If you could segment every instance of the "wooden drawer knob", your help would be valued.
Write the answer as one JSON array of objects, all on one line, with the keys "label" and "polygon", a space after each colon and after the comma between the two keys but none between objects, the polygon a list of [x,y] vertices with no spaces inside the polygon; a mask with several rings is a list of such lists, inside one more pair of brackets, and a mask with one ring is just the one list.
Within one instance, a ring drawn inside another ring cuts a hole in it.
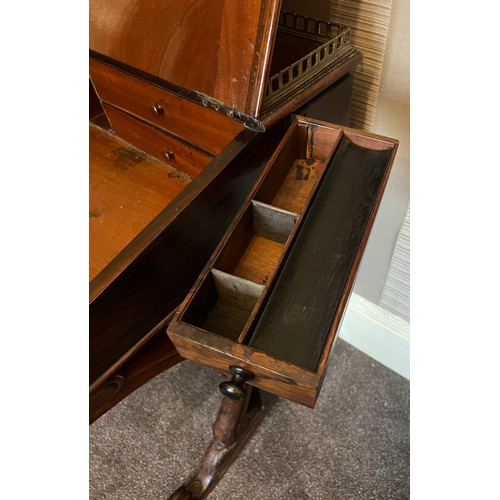
[{"label": "wooden drawer knob", "polygon": [[159,104],[158,103],[154,104],[151,104],[149,110],[150,108],[151,113],[156,117],[162,116],[164,113],[163,107]]},{"label": "wooden drawer knob", "polygon": [[168,161],[173,161],[175,157],[175,154],[170,150],[162,152],[163,157]]},{"label": "wooden drawer knob", "polygon": [[246,391],[244,388],[244,384],[249,380],[253,379],[254,375],[242,368],[235,366],[230,366],[230,370],[232,377],[230,381],[222,382],[219,386],[221,392],[225,396],[231,399],[237,400],[241,400],[245,399],[246,395]]}]

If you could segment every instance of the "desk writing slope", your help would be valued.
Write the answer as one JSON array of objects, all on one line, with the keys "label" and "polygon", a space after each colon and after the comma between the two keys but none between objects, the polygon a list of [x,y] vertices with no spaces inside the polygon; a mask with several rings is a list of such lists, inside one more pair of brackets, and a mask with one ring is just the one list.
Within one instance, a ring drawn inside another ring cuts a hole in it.
[{"label": "desk writing slope", "polygon": [[274,289],[257,324],[249,345],[255,348],[313,371],[317,365],[332,323],[332,319],[339,304],[357,250],[359,246],[391,153],[390,149],[375,151],[360,147],[344,137],[328,169],[277,281]]},{"label": "desk writing slope", "polygon": [[144,227],[189,184],[190,179],[122,140],[102,127],[90,122],[89,129],[89,271],[90,280],[97,276]]}]

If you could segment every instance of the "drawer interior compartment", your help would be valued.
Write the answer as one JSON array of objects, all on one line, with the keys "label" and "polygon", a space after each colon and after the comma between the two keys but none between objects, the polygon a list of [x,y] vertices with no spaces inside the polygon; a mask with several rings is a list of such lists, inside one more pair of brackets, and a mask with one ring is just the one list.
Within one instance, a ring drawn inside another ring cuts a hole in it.
[{"label": "drawer interior compartment", "polygon": [[294,228],[298,215],[260,202],[252,201],[241,215],[236,226],[227,240],[221,253],[214,263],[216,268],[262,285],[266,285],[278,265],[286,247],[287,242]]},{"label": "drawer interior compartment", "polygon": [[195,298],[188,308],[184,316],[186,322],[229,338],[238,339],[264,290],[263,286],[213,268],[206,277]]},{"label": "drawer interior compartment", "polygon": [[236,226],[229,236],[219,257],[215,260],[193,300],[188,307],[183,317],[183,321],[211,332],[242,342],[246,336],[255,307],[263,296],[266,288],[266,283],[270,281],[282,258],[286,248],[286,244],[293,231],[298,215],[253,200],[241,215]]},{"label": "drawer interior compartment", "polygon": [[[280,267],[296,231],[297,223],[304,213],[324,170],[327,161],[341,134],[326,127],[318,127],[313,130],[309,127],[296,125],[289,130],[281,147],[265,168],[266,172],[258,188],[247,201],[223,240],[222,247],[212,261],[203,282],[183,316],[183,321],[216,334],[233,339],[241,343],[245,341],[254,319],[254,309],[266,295],[266,288],[273,280]],[[227,294],[228,290],[233,290],[235,294]]]},{"label": "drawer interior compartment", "polygon": [[253,196],[253,200],[271,205],[280,209],[303,215],[313,194],[336,147],[341,135],[339,130],[321,126],[311,127],[304,122],[296,122],[289,130],[264,173],[262,181],[258,186]]},{"label": "drawer interior compartment", "polygon": [[255,375],[250,384],[312,407],[318,395],[330,352],[340,324],[397,147],[396,141],[313,120],[297,117],[263,171],[253,190],[169,326],[168,333],[182,356],[227,371],[231,365],[241,366]]}]

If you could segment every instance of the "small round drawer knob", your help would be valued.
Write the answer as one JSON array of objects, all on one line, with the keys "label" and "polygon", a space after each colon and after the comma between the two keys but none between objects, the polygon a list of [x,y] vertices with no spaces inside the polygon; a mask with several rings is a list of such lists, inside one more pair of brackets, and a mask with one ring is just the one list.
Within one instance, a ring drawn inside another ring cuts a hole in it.
[{"label": "small round drawer knob", "polygon": [[253,379],[254,375],[246,370],[242,368],[235,366],[230,366],[230,370],[232,377],[230,381],[223,382],[218,386],[223,395],[231,399],[238,400],[243,400],[246,396],[246,392],[244,388],[244,384],[249,380]]},{"label": "small round drawer knob", "polygon": [[163,107],[159,104],[158,103],[156,104],[151,104],[149,110],[150,108],[151,113],[156,117],[162,116],[164,113]]},{"label": "small round drawer knob", "polygon": [[175,157],[175,154],[170,150],[162,152],[163,157],[168,161],[173,161]]}]

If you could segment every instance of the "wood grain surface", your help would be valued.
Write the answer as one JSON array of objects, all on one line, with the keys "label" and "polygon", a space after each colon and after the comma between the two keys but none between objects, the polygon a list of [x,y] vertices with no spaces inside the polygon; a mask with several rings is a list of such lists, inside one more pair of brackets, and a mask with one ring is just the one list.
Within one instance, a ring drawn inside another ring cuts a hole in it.
[{"label": "wood grain surface", "polygon": [[116,136],[91,123],[89,129],[89,273],[90,281],[163,209],[190,183],[189,179],[180,173],[141,151],[131,146]]},{"label": "wood grain surface", "polygon": [[90,49],[185,88],[205,94],[231,107],[256,116],[260,109],[272,51],[280,4],[278,0],[168,0],[90,0]]},{"label": "wood grain surface", "polygon": [[107,104],[102,104],[107,116],[116,134],[143,151],[192,178],[198,175],[212,160],[213,156],[197,147],[162,131]]},{"label": "wood grain surface", "polygon": [[236,342],[230,339],[181,322],[169,325],[168,332],[176,348],[183,357],[225,372],[229,374],[229,367],[233,365],[246,369],[256,377],[247,383],[268,392],[313,408],[319,392],[321,376],[263,352]]},{"label": "wood grain surface", "polygon": [[[103,101],[112,105],[151,123],[213,154],[217,154],[243,129],[243,125],[211,109],[196,104],[191,101],[111,66],[90,58],[90,72],[92,80],[98,91],[100,97]],[[160,107],[160,111],[155,113],[153,107]]]},{"label": "wood grain surface", "polygon": [[103,280],[98,280],[90,307],[90,385],[97,385],[133,356],[147,340],[166,327],[170,315],[182,301],[204,266],[254,184],[259,174],[281,138],[286,122],[264,135],[245,130],[235,140],[233,144],[222,152],[198,178],[194,179],[176,199],[176,203],[165,208],[96,278],[103,276]]},{"label": "wood grain surface", "polygon": [[163,332],[159,332],[138,351],[134,356],[121,366],[104,381],[90,392],[89,409],[90,424],[139,387],[159,374],[178,363],[183,359],[177,351],[170,340]]}]

